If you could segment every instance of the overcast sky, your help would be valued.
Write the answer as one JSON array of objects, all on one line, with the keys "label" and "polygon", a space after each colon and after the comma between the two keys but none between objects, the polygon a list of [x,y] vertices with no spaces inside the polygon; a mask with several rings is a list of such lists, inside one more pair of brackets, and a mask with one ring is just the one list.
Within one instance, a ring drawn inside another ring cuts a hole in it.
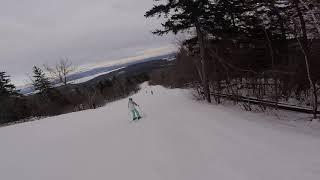
[{"label": "overcast sky", "polygon": [[160,50],[164,51],[173,46],[174,39],[172,35],[160,37],[151,34],[150,31],[159,26],[160,21],[155,19],[144,19],[144,12],[153,6],[153,0],[0,0],[0,71],[6,71],[13,77],[16,83],[28,72],[30,72],[33,65],[52,64],[57,61],[62,57],[67,57],[71,59],[74,64],[81,65],[124,58],[131,56],[142,55],[144,51],[151,52]]}]

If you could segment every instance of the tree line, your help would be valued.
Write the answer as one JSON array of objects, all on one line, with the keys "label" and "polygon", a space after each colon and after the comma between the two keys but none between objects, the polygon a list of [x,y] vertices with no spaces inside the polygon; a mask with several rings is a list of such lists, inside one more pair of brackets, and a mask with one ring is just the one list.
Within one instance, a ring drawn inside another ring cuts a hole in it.
[{"label": "tree line", "polygon": [[191,84],[209,103],[213,98],[217,103],[221,103],[221,95],[230,95],[234,97],[242,96],[273,100],[276,104],[280,102],[288,102],[313,107],[313,118],[317,118],[318,97],[320,70],[319,54],[320,40],[320,2],[316,0],[187,0],[157,0],[154,6],[144,14],[146,18],[155,17],[165,19],[160,28],[153,31],[153,33],[160,36],[169,33],[180,34],[178,33],[188,34],[188,38],[180,43],[177,58],[177,66],[174,70],[173,74],[181,73],[177,76],[169,76],[172,78],[166,80],[173,84]]},{"label": "tree line", "polygon": [[27,121],[43,117],[51,116],[88,109],[94,109],[103,105],[108,102],[118,99],[126,97],[132,93],[139,90],[139,84],[149,79],[148,74],[144,73],[130,74],[111,75],[98,81],[79,83],[81,84],[70,84],[68,77],[75,68],[69,60],[65,59],[59,62],[53,69],[48,66],[41,67],[35,66],[32,68],[33,73],[30,78],[34,89],[33,93],[28,95],[24,95],[20,93],[10,79],[6,72],[0,72],[0,125],[22,121]]}]

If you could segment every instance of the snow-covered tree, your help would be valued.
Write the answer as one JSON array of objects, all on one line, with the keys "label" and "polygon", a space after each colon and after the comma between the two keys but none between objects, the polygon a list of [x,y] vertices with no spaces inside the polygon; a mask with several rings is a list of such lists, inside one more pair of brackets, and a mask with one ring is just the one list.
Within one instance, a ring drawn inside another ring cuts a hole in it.
[{"label": "snow-covered tree", "polygon": [[33,84],[34,88],[42,94],[47,94],[52,87],[50,82],[48,78],[47,78],[45,74],[42,70],[42,69],[36,66],[34,66],[33,69]]},{"label": "snow-covered tree", "polygon": [[17,95],[17,93],[15,85],[11,83],[10,77],[7,74],[6,76],[6,72],[0,72],[0,98],[13,96],[13,95]]},{"label": "snow-covered tree", "polygon": [[209,84],[207,74],[207,63],[205,43],[206,32],[209,28],[210,24],[208,21],[211,19],[212,11],[210,10],[212,2],[209,0],[170,0],[156,5],[151,9],[145,13],[145,18],[154,17],[164,17],[166,21],[162,25],[163,29],[158,29],[153,32],[154,34],[161,35],[171,32],[175,34],[189,30],[193,28],[195,29],[197,35],[198,43],[200,48],[201,70],[201,78],[205,95],[208,102],[211,102]]}]

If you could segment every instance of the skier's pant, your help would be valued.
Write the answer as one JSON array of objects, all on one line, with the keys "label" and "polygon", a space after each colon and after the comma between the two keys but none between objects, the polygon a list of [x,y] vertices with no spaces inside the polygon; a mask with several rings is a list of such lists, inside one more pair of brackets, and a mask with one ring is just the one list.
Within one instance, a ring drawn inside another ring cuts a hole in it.
[{"label": "skier's pant", "polygon": [[141,117],[139,113],[136,109],[134,109],[130,112],[132,112],[133,118],[134,119],[140,118]]}]

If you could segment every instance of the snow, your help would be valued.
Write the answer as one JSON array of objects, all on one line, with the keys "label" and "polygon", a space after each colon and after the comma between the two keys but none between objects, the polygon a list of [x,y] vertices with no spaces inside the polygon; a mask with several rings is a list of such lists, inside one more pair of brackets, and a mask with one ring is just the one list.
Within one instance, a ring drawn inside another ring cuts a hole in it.
[{"label": "snow", "polygon": [[271,121],[274,117],[259,113],[244,112],[234,108],[212,105],[194,100],[189,90],[175,89],[171,90],[158,86],[148,86],[144,84],[140,92],[131,97],[140,105],[145,115],[141,121],[129,123],[130,119],[127,109],[127,99],[120,100],[109,104],[102,108],[67,114],[12,126],[0,128],[0,169],[1,179],[16,180],[89,180],[107,179],[118,180],[162,180],[166,179],[179,180],[209,180],[213,179],[228,180],[314,180],[320,179],[320,139],[319,130],[313,133],[301,130],[297,127]]},{"label": "snow", "polygon": [[[102,75],[109,74],[109,73],[117,71],[125,68],[127,66],[122,66],[124,67],[117,68],[106,72],[98,73],[94,75],[85,77],[71,81],[69,81],[69,83],[74,84],[79,84],[85,82],[86,82]],[[58,86],[62,85],[60,84],[56,85]]]}]

